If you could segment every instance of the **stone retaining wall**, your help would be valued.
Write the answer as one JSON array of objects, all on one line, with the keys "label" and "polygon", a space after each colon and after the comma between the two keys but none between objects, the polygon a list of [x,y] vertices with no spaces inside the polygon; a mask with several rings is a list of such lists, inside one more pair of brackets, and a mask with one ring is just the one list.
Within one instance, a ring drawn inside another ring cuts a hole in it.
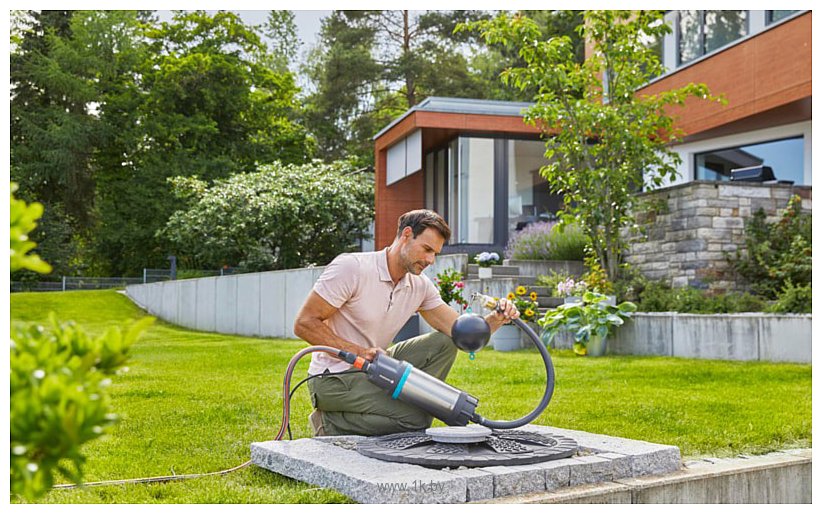
[{"label": "stone retaining wall", "polygon": [[625,260],[648,278],[668,280],[673,286],[692,286],[718,292],[741,289],[727,263],[725,252],[733,252],[744,246],[745,236],[744,232],[745,222],[761,207],[772,222],[776,221],[786,206],[790,196],[796,194],[801,197],[803,210],[812,211],[812,186],[771,185],[752,183],[738,183],[706,181],[695,181],[642,194],[640,198],[648,200],[651,208],[637,214],[637,220],[643,234],[632,239],[626,252]]}]

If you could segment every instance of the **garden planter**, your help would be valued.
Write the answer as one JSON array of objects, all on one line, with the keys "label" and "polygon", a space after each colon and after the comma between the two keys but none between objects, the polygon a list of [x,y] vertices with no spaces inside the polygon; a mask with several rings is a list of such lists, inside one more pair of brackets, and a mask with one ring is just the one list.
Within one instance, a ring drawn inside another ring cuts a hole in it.
[{"label": "garden planter", "polygon": [[485,279],[492,278],[493,273],[491,267],[479,267],[478,270],[478,275],[480,279]]},{"label": "garden planter", "polygon": [[[528,335],[522,329],[518,329],[520,336],[520,347],[526,349],[535,348],[534,343]],[[540,328],[535,322],[529,321],[525,323],[539,336],[540,334]]]},{"label": "garden planter", "polygon": [[607,337],[601,337],[597,334],[592,334],[590,337],[588,342],[585,347],[586,352],[587,356],[596,357],[605,355],[606,351],[606,341]]},{"label": "garden planter", "polygon": [[501,327],[492,335],[491,340],[494,349],[498,351],[512,351],[521,349],[521,332],[519,328],[514,325],[509,324]]}]

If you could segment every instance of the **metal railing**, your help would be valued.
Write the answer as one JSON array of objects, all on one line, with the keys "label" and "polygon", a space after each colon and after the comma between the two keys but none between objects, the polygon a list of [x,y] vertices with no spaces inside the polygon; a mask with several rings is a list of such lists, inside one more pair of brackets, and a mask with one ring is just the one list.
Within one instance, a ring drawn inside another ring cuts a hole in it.
[{"label": "metal railing", "polygon": [[177,270],[177,276],[173,278],[171,269],[151,269],[145,268],[142,277],[85,277],[79,276],[73,277],[63,276],[61,282],[10,282],[10,292],[40,292],[78,290],[90,290],[120,288],[133,284],[142,284],[179,279],[230,275],[248,272],[241,268],[225,268],[217,270]]}]

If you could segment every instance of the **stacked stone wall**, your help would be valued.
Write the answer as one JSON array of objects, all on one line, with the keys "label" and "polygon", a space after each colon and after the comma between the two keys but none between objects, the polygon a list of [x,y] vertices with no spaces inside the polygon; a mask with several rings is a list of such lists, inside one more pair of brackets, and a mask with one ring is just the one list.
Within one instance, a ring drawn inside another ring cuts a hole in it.
[{"label": "stacked stone wall", "polygon": [[649,279],[664,280],[675,287],[691,286],[716,292],[745,289],[727,261],[727,253],[734,254],[737,249],[744,249],[746,221],[760,208],[764,210],[770,222],[778,220],[792,195],[799,195],[802,199],[802,208],[809,213],[812,209],[812,187],[774,184],[739,183],[696,181],[641,194],[646,206],[636,214],[640,233],[629,235],[629,243],[624,260]]}]

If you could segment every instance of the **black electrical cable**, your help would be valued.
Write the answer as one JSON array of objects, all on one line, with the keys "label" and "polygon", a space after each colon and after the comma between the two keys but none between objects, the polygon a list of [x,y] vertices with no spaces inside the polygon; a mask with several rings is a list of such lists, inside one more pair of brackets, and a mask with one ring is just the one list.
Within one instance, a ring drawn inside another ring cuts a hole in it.
[{"label": "black electrical cable", "polygon": [[[351,369],[345,371],[333,373],[323,373],[309,376],[305,378],[299,382],[294,386],[289,394],[288,398],[289,402],[298,388],[302,385],[310,380],[317,378],[350,374],[359,373],[363,373],[364,371],[360,369]],[[289,422],[287,425],[287,429],[289,440],[293,440]]]}]

